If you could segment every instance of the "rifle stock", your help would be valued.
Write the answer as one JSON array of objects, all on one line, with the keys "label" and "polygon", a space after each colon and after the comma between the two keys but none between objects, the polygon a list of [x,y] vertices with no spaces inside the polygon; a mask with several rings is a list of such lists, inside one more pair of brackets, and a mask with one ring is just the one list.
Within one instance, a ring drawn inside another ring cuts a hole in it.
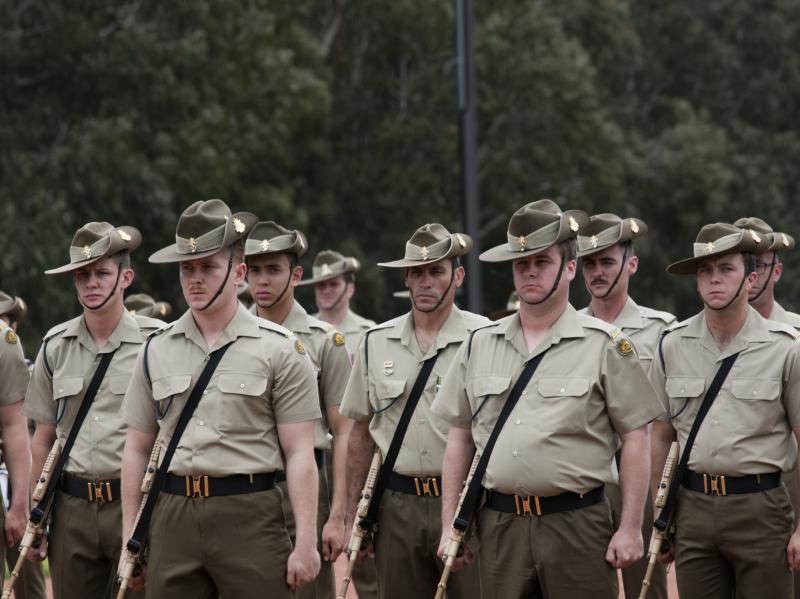
[{"label": "rifle stock", "polygon": [[[9,599],[15,584],[19,577],[25,559],[32,548],[37,546],[46,525],[48,515],[52,507],[52,497],[42,513],[37,515],[38,521],[34,521],[33,513],[29,519],[20,546],[19,557],[3,589],[2,599]],[[44,497],[51,478],[53,474],[54,467],[60,456],[62,448],[57,439],[53,445],[44,464],[42,471],[36,483],[32,497],[32,503],[37,506]]]},{"label": "rifle stock", "polygon": [[336,599],[344,599],[351,580],[354,567],[364,539],[370,531],[362,527],[362,521],[367,515],[380,469],[381,465],[381,457],[380,450],[376,448],[372,460],[361,495],[346,552],[349,557],[340,592]]},{"label": "rifle stock", "polygon": [[[677,442],[672,442],[668,455],[663,468],[662,477],[657,490],[657,494],[655,500],[655,506],[659,511],[656,517],[660,514],[661,509],[665,505],[678,463],[679,455],[679,447]],[[654,526],[648,551],[648,565],[646,574],[643,580],[640,592],[639,599],[645,599],[649,589],[654,568],[663,543],[667,536],[670,526],[668,525],[663,531]]]},{"label": "rifle stock", "polygon": [[[156,440],[150,456],[146,470],[143,478],[141,487],[142,497],[133,528],[135,529],[136,523],[138,522],[152,487],[152,485],[158,466],[158,462],[161,448],[161,444]],[[125,550],[125,560],[118,578],[120,585],[117,595],[117,599],[124,599],[128,587],[129,581],[133,574],[140,560],[140,553],[135,553],[126,547]]]},{"label": "rifle stock", "polygon": [[464,483],[454,515],[454,519],[450,534],[449,540],[443,554],[444,562],[444,567],[436,590],[435,599],[442,599],[444,595],[451,568],[458,555],[471,522],[457,522],[464,500],[467,494],[467,490],[474,475],[480,459],[480,453],[476,452]]}]

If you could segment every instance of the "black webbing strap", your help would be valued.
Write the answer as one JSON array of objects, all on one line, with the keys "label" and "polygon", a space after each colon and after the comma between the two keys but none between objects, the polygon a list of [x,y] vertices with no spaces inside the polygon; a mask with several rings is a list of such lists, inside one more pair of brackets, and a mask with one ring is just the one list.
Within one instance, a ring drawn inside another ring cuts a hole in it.
[{"label": "black webbing strap", "polygon": [[672,480],[666,501],[658,517],[654,523],[654,527],[663,532],[667,530],[677,498],[678,490],[686,470],[693,445],[701,425],[717,396],[739,353],[738,352],[725,358],[714,377],[696,415],[685,444],[676,470]]},{"label": "black webbing strap", "polygon": [[61,452],[59,458],[52,471],[44,495],[38,504],[31,510],[30,517],[31,522],[38,525],[45,516],[70,453],[82,425],[89,411],[116,350],[103,354],[89,384]]},{"label": "black webbing strap", "polygon": [[499,415],[477,465],[473,476],[468,487],[465,491],[466,494],[461,504],[461,508],[454,521],[453,526],[462,532],[467,530],[483,490],[482,483],[494,446],[508,418],[546,353],[545,351],[528,361],[520,374],[505,403]]},{"label": "black webbing strap", "polygon": [[215,350],[209,354],[207,361],[195,384],[179,417],[160,465],[155,475],[147,498],[133,532],[126,546],[131,553],[138,555],[143,547],[148,533],[150,520],[158,497],[166,479],[168,469],[179,442],[212,376],[223,356],[233,341]]},{"label": "black webbing strap", "polygon": [[361,521],[360,526],[367,531],[376,523],[381,499],[398,456],[409,424],[414,411],[423,392],[434,365],[438,358],[438,352],[434,356],[424,361],[406,403],[377,478],[373,494],[367,514]]}]

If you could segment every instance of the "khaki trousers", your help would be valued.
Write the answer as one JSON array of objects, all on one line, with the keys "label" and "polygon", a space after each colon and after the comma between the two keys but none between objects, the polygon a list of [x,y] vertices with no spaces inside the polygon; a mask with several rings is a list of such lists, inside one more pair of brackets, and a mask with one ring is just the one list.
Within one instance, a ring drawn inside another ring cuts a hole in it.
[{"label": "khaki trousers", "polygon": [[478,515],[478,533],[481,551],[480,567],[481,583],[485,599],[618,599],[617,572],[604,559],[613,531],[609,502],[605,501],[585,508],[537,517],[526,517],[500,512],[483,506]]},{"label": "khaki trousers", "polygon": [[[441,533],[441,501],[439,497],[419,496],[386,490],[383,496],[379,510],[377,531],[375,537],[375,561],[378,579],[378,594],[381,599],[417,599],[434,598],[443,565],[437,554]],[[450,576],[447,586],[448,599],[481,599],[480,582],[477,564],[473,562],[462,570]]]},{"label": "khaki trousers", "polygon": [[[117,570],[122,544],[122,525],[121,502],[94,503],[56,491],[54,499],[50,529],[48,552],[54,599],[76,599],[116,597],[117,587]],[[145,597],[143,592],[129,592],[128,597],[132,599]]]},{"label": "khaki trousers", "polygon": [[373,558],[366,558],[361,562],[355,564],[352,577],[353,581],[352,583],[356,590],[359,599],[378,599],[377,569]]},{"label": "khaki trousers", "polygon": [[[315,581],[297,590],[297,599],[334,599],[336,586],[335,576],[332,562],[325,561],[322,557],[321,540],[323,528],[330,514],[330,495],[327,472],[324,467],[318,470],[319,474],[318,510],[317,525],[318,548],[321,560],[321,569]],[[289,535],[293,542],[296,535],[296,526],[291,505],[288,494],[286,481],[279,483],[283,496],[283,510]]]},{"label": "khaki trousers", "polygon": [[[782,478],[784,484],[786,485],[791,503],[794,509],[794,513],[797,514],[800,506],[800,490],[798,487],[796,477],[796,470],[800,469],[800,459],[797,464],[795,470],[783,473]],[[800,572],[796,572],[793,574],[794,584],[794,599],[800,599]]]},{"label": "khaki trousers", "polygon": [[[46,588],[44,575],[41,564],[24,559],[20,575],[14,587],[14,595],[15,599],[46,599]],[[10,572],[15,566],[20,553],[16,548],[9,548],[4,546],[5,558],[7,564]],[[4,525],[0,522],[0,529]]]},{"label": "khaki trousers", "polygon": [[737,495],[711,496],[681,488],[676,516],[676,574],[680,596],[693,599],[767,598],[772,599],[790,599],[793,595],[793,577],[787,566],[786,549],[793,527],[793,513],[786,488],[782,485],[768,491]]},{"label": "khaki trousers", "polygon": [[148,599],[211,599],[220,596],[238,599],[294,599],[295,593],[286,586],[287,561],[292,549],[282,510],[282,492],[276,488],[268,491],[220,497],[192,498],[162,493],[157,501],[150,527],[150,553],[145,594]]},{"label": "khaki trousers", "polygon": [[[652,536],[654,518],[652,500],[649,492],[645,505],[642,529],[645,553],[642,559],[630,566],[621,570],[623,581],[624,595],[626,599],[638,599],[648,564],[647,550]],[[651,582],[647,595],[648,599],[668,599],[666,568],[663,564],[657,563],[653,571]],[[621,487],[616,484],[606,484],[606,491],[611,508],[614,531],[618,528],[620,522],[622,507]]]}]

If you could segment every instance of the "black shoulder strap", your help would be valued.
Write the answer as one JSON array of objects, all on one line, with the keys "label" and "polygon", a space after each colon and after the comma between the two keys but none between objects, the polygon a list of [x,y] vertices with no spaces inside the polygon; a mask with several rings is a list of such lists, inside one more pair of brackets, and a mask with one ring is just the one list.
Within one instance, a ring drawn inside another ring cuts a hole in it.
[{"label": "black shoulder strap", "polygon": [[155,476],[151,488],[132,535],[127,544],[127,549],[137,556],[143,547],[149,528],[149,524],[158,496],[166,478],[169,466],[185,429],[195,410],[212,376],[223,356],[233,341],[213,351],[210,355],[191,392],[174,428],[171,438]]},{"label": "black shoulder strap", "polygon": [[698,410],[683,449],[679,463],[671,483],[666,501],[658,517],[654,523],[654,527],[663,532],[668,527],[677,498],[678,490],[684,475],[695,439],[701,425],[717,396],[739,353],[738,352],[725,358],[720,366],[711,383]]},{"label": "black shoulder strap", "polygon": [[500,413],[477,465],[473,476],[468,487],[464,492],[466,493],[459,512],[454,521],[454,526],[461,531],[466,531],[472,519],[474,511],[477,506],[483,489],[482,484],[491,454],[498,438],[509,416],[545,355],[546,351],[541,353],[534,358],[527,362],[514,385]]},{"label": "black shoulder strap", "polygon": [[[90,382],[63,447],[58,460],[52,471],[45,493],[39,503],[31,510],[30,519],[34,524],[39,524],[48,510],[47,509],[55,491],[62,472],[81,427],[86,417],[116,350],[103,354]],[[43,351],[47,352],[45,347]]]},{"label": "black shoulder strap", "polygon": [[372,499],[367,514],[360,524],[362,528],[369,529],[377,522],[378,509],[381,499],[399,453],[407,428],[439,354],[438,353],[424,361],[406,403],[377,478]]}]

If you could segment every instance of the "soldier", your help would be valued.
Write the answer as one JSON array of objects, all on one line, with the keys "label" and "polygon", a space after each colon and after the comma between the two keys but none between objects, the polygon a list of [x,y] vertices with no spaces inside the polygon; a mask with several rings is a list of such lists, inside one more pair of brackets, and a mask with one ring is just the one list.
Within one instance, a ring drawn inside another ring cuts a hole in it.
[{"label": "soldier", "polygon": [[[356,420],[352,431],[348,457],[349,471],[352,475],[349,486],[349,521],[352,522],[357,498],[363,485],[375,443],[380,448],[384,461],[417,377],[433,359],[432,370],[424,384],[407,431],[400,431],[402,444],[380,505],[374,549],[378,579],[379,596],[383,599],[433,596],[442,566],[436,555],[440,535],[441,469],[448,427],[444,421],[430,411],[430,405],[459,346],[471,331],[487,323],[484,317],[460,310],[454,304],[455,290],[462,285],[465,274],[459,258],[472,250],[472,240],[465,234],[452,234],[440,224],[427,224],[416,230],[406,245],[405,257],[379,266],[404,269],[406,286],[410,292],[412,307],[411,312],[370,329],[359,348],[341,408],[342,414]],[[447,593],[454,598],[481,597],[476,568],[470,567],[451,580]]]},{"label": "soldier", "polygon": [[[480,255],[484,262],[512,262],[513,282],[521,301],[519,312],[476,331],[454,359],[432,409],[450,422],[444,470],[443,524],[452,521],[460,488],[475,448],[482,453],[512,387],[518,399],[498,437],[482,482],[487,491],[486,505],[477,513],[481,583],[486,596],[507,599],[527,597],[617,599],[616,568],[625,568],[643,555],[642,514],[647,493],[649,442],[647,424],[663,412],[628,339],[619,330],[595,318],[577,313],[568,302],[569,286],[576,273],[576,234],[589,220],[582,211],[563,211],[551,200],[542,200],[522,206],[510,219],[507,242]],[[619,528],[614,533],[604,487],[615,480],[611,465],[620,438],[622,442],[621,474],[623,505]],[[448,539],[445,529],[441,551]],[[453,567],[461,567],[462,556]]]},{"label": "soldier", "polygon": [[[623,219],[613,214],[599,214],[591,217],[588,226],[578,234],[578,255],[585,286],[591,297],[590,305],[578,312],[598,318],[616,327],[634,343],[643,369],[647,372],[656,350],[662,332],[665,327],[675,321],[675,317],[668,313],[637,305],[629,295],[630,278],[637,272],[638,262],[633,242],[647,233],[647,226],[642,220],[634,218]],[[645,557],[622,571],[624,591],[627,599],[638,598],[649,560]],[[649,596],[658,599],[667,599],[667,586],[665,566],[658,564],[654,570],[649,589]],[[619,486],[615,482],[606,485],[615,527],[619,525],[622,506]],[[652,499],[645,502],[643,533],[645,548],[649,545],[653,522]]]},{"label": "soldier", "polygon": [[348,353],[353,356],[366,330],[376,325],[374,321],[362,317],[350,310],[350,302],[355,292],[355,275],[360,269],[360,262],[352,257],[346,257],[339,253],[331,250],[323,250],[316,255],[312,268],[312,277],[298,282],[299,286],[314,285],[316,302],[319,312],[313,316],[333,325],[345,336]]},{"label": "soldier", "polygon": [[697,236],[692,257],[672,264],[667,268],[669,273],[695,276],[698,294],[704,305],[701,313],[670,327],[661,339],[659,359],[653,361],[649,377],[669,412],[653,426],[653,484],[657,484],[671,442],[678,438],[686,468],[675,475],[678,487],[674,541],[664,561],[676,560],[679,595],[693,598],[744,597],[792,597],[792,571],[800,568],[800,538],[792,525],[793,515],[787,492],[781,481],[781,471],[792,470],[798,453],[790,435],[800,435],[800,348],[793,328],[764,318],[748,306],[748,295],[757,279],[753,259],[772,243],[766,236],[725,223],[705,225]]},{"label": "soldier", "polygon": [[[21,297],[16,297],[0,292],[0,334],[10,346],[17,345],[19,349],[13,352],[14,375],[4,369],[8,367],[6,359],[0,353],[0,368],[5,374],[0,375],[0,386],[17,384],[21,390],[20,397],[24,397],[28,382],[28,362],[25,358],[21,342],[17,334],[19,324],[27,314],[27,305]],[[45,599],[46,591],[43,571],[40,564],[26,560],[15,586],[15,599]],[[25,456],[24,466],[22,471],[26,477],[25,485],[16,488],[21,489],[18,501],[25,503],[25,513],[27,513],[27,491],[29,482],[30,456],[30,444],[26,442],[24,450],[20,449],[16,453],[20,456]],[[5,561],[12,570],[20,556],[15,543],[0,543],[0,546],[8,545],[5,551]],[[14,480],[9,480],[6,503],[13,501]],[[23,362],[26,366],[26,371],[23,377],[19,362],[19,354],[23,354]],[[4,450],[3,457],[3,468],[20,469],[15,465],[7,464]],[[15,408],[19,413],[15,416],[26,422],[22,412],[22,403]],[[5,430],[3,422],[3,408],[0,407],[0,429]],[[7,395],[4,391],[0,396],[0,404]],[[6,540],[10,541],[10,534],[6,532]],[[8,330],[3,330],[3,323],[8,326]],[[28,425],[29,433],[33,431]],[[15,510],[20,510],[15,504]],[[0,559],[0,565],[4,560]]]},{"label": "soldier", "polygon": [[[314,374],[302,343],[282,327],[253,316],[237,301],[237,286],[245,277],[243,240],[255,224],[257,217],[248,213],[233,214],[221,199],[194,203],[179,216],[175,243],[149,256],[152,263],[178,263],[180,284],[189,309],[180,318],[151,337],[139,356],[121,411],[128,427],[123,462],[124,538],[129,538],[140,501],[140,485],[154,442],[162,444],[162,465],[168,473],[150,523],[150,549],[146,589],[149,599],[225,596],[231,598],[294,597],[292,589],[312,581],[319,569],[315,524],[318,477],[313,454],[314,422],[320,415]],[[164,466],[166,448],[201,371],[212,375],[170,461]],[[296,544],[292,549],[281,506],[281,493],[275,486],[275,473],[285,469],[297,530]],[[142,575],[130,579],[134,588],[143,585]]]},{"label": "soldier", "polygon": [[[145,336],[164,324],[160,321],[145,317],[134,317],[123,308],[123,294],[135,278],[129,255],[141,244],[141,233],[133,227],[116,227],[106,222],[90,222],[76,231],[69,248],[70,263],[44,272],[50,275],[72,272],[77,298],[84,310],[81,315],[54,327],[46,334],[35,363],[23,410],[24,414],[38,423],[32,441],[33,473],[41,472],[46,458],[55,442],[63,446],[73,426],[77,427],[77,437],[68,457],[54,497],[48,544],[43,541],[39,551],[28,554],[34,559],[49,557],[54,597],[107,597],[112,594],[122,541],[121,534],[120,472],[125,429],[119,410],[139,350]],[[104,361],[111,359],[83,423],[75,421],[90,382]]]},{"label": "soldier", "polygon": [[[345,481],[347,449],[348,420],[339,414],[339,407],[351,368],[345,337],[330,325],[310,316],[295,299],[294,293],[303,271],[298,259],[306,252],[307,245],[302,232],[289,230],[271,221],[258,223],[249,236],[245,245],[245,256],[248,282],[255,302],[251,311],[259,316],[284,327],[293,332],[303,344],[316,372],[323,419],[316,426],[314,451],[320,478],[317,520],[317,529],[323,561],[322,569],[314,584],[300,590],[298,597],[325,599],[335,597],[335,580],[333,566],[345,543],[345,513],[346,491]],[[294,535],[294,524],[290,505],[284,500],[284,507],[290,535]],[[325,466],[326,456],[332,451],[333,460],[333,477],[329,482]],[[328,439],[330,432],[333,436],[333,443]]]},{"label": "soldier", "polygon": [[138,294],[133,294],[127,297],[124,302],[125,307],[130,312],[135,315],[151,317],[162,319],[170,315],[172,311],[172,307],[168,302],[162,301],[155,301],[153,297],[147,294],[140,293]]}]

